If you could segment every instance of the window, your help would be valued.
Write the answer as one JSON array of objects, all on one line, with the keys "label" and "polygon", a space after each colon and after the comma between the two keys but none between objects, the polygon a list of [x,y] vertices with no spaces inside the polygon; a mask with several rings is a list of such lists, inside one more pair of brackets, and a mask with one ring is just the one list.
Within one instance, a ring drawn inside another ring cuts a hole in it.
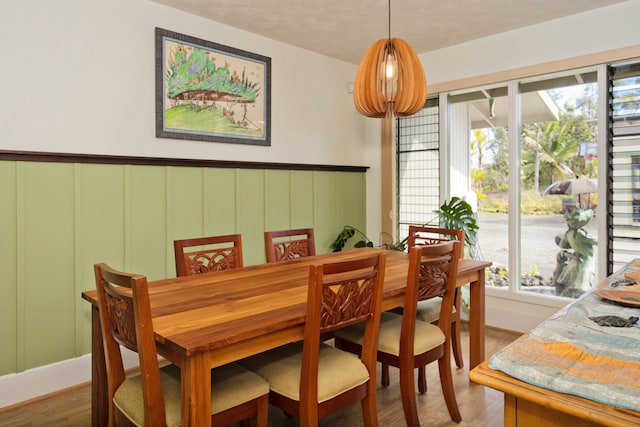
[{"label": "window", "polygon": [[609,159],[608,159],[610,183],[608,206],[608,228],[610,232],[607,251],[609,272],[613,272],[627,263],[640,256],[640,110],[640,63],[610,67],[609,75],[610,87],[609,113],[611,125]]},{"label": "window", "polygon": [[572,298],[577,298],[597,283],[597,222],[594,218],[598,203],[597,172],[598,133],[597,124],[597,72],[593,70],[578,70],[568,73],[520,82],[518,86],[521,102],[520,169],[520,255],[521,279],[517,286],[520,291]]},{"label": "window", "polygon": [[440,207],[440,194],[439,190],[440,180],[439,108],[437,98],[428,101],[424,109],[410,117],[398,119],[396,139],[397,150],[398,216],[398,235],[400,239],[407,237],[408,224],[424,224],[430,221],[434,216],[433,211]]},{"label": "window", "polygon": [[[475,190],[478,201],[480,256],[495,263],[486,285],[496,292],[508,292],[529,297],[556,300],[552,305],[563,304],[557,297],[577,297],[597,281],[597,228],[593,217],[598,201],[598,188],[546,190],[559,181],[572,180],[577,176],[596,184],[598,175],[597,140],[597,70],[586,69],[516,81],[489,87],[480,87],[440,95],[440,100],[447,99],[447,106],[430,105],[415,116],[397,121],[398,227],[399,238],[406,236],[407,224],[422,224],[434,218],[433,212],[445,198],[464,195],[469,190]],[[640,144],[638,150],[638,223],[640,227]],[[581,245],[573,245],[567,233],[573,230],[581,234]],[[443,156],[443,145],[449,150],[446,167],[438,168],[438,162]],[[438,144],[441,135],[445,135],[447,144]],[[444,131],[438,125],[445,116]],[[579,212],[576,218],[564,214]],[[440,194],[442,188],[447,188],[447,195]]]}]

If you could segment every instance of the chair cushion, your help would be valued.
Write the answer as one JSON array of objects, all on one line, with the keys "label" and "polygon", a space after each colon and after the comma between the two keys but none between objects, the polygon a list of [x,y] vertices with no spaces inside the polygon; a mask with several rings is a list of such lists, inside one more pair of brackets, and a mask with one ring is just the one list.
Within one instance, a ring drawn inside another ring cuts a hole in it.
[{"label": "chair cushion", "polygon": [[[424,301],[419,301],[417,305],[417,311],[416,315],[418,319],[430,323],[432,323],[438,320],[440,315],[440,310],[442,299],[440,298],[432,298]],[[403,311],[403,307],[397,307],[388,311],[390,312],[402,315]],[[454,305],[451,312],[456,314],[456,309]]]},{"label": "chair cushion", "polygon": [[[402,322],[402,316],[388,312],[382,312],[381,319],[378,346],[379,351],[395,355],[399,355],[400,337]],[[440,328],[430,323],[420,321],[416,321],[416,326],[414,340],[414,354],[420,354],[438,346],[445,342],[445,337]],[[362,345],[364,333],[364,324],[361,323],[336,331],[335,336]]]},{"label": "chair cushion", "polygon": [[[425,322],[430,323],[439,320],[442,298],[432,298],[427,300],[422,301],[418,301],[416,318]],[[452,312],[453,313],[457,312],[454,305]]]},{"label": "chair cushion", "polygon": [[[211,407],[214,414],[269,393],[269,387],[267,382],[257,375],[238,364],[231,364],[212,370],[212,386]],[[114,394],[114,403],[136,426],[144,426],[144,417],[141,379],[139,375],[128,377]],[[181,388],[180,369],[174,365],[167,365],[160,370],[162,387],[165,404],[165,414],[167,426],[181,426]]]},{"label": "chair cushion", "polygon": [[[264,378],[270,384],[271,390],[297,402],[300,398],[300,384],[303,342],[299,341],[249,358],[242,361],[243,365]],[[345,352],[325,343],[320,343],[318,374],[318,403],[321,403],[357,386],[365,383],[369,378],[368,370],[358,357],[350,353]]]}]

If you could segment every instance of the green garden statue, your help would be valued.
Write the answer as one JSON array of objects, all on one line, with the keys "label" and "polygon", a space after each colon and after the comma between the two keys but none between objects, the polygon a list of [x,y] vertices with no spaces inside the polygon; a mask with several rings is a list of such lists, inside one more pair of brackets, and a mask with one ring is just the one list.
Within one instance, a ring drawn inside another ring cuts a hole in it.
[{"label": "green garden statue", "polygon": [[598,243],[584,228],[591,220],[594,214],[592,209],[572,208],[564,214],[569,229],[564,234],[556,235],[555,242],[560,248],[557,257],[557,264],[553,274],[553,284],[556,289],[556,295],[574,298],[581,295],[595,284],[595,268],[594,247]]}]

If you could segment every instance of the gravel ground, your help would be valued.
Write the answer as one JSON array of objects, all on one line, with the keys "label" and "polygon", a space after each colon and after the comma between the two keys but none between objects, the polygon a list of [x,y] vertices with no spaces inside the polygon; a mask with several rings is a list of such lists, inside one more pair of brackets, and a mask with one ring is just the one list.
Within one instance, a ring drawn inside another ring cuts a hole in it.
[{"label": "gravel ground", "polygon": [[[563,233],[568,229],[563,215],[557,214],[555,215],[534,215],[521,217],[521,251],[522,257],[521,268],[523,274],[536,270],[545,278],[551,277],[556,264],[556,255],[559,249],[555,242],[555,236]],[[480,250],[484,259],[492,261],[497,266],[507,266],[508,258],[508,214],[496,213],[489,213],[479,212],[478,217]],[[597,239],[596,222],[594,218],[586,228],[589,233]]]}]

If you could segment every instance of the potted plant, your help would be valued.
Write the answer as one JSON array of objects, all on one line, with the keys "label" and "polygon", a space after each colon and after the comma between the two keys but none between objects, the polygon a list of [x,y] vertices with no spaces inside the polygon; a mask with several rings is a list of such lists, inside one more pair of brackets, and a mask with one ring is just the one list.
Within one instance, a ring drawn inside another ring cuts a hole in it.
[{"label": "potted plant", "polygon": [[[439,224],[441,228],[460,229],[465,231],[465,245],[468,249],[470,258],[477,258],[478,254],[477,235],[478,225],[474,214],[470,205],[465,201],[457,197],[453,197],[447,201],[437,210],[435,210],[436,216],[422,226]],[[345,225],[331,246],[334,252],[341,251],[348,240],[357,235],[362,239],[355,243],[354,247],[358,248],[363,247],[374,247],[374,243],[361,230],[349,225]],[[402,239],[392,244],[381,245],[387,249],[405,251],[408,237]]]}]

